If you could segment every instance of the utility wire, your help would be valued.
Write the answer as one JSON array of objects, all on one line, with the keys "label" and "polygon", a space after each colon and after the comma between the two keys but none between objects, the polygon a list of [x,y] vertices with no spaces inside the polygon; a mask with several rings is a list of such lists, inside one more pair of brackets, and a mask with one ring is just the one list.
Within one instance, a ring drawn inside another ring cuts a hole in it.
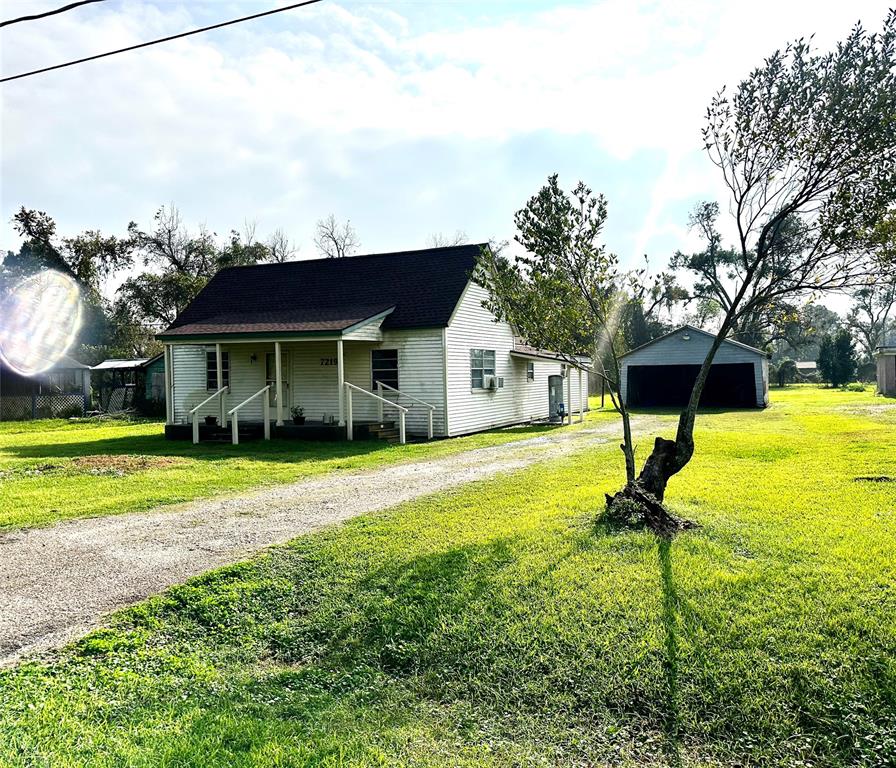
[{"label": "utility wire", "polygon": [[0,27],[4,27],[9,25],[26,21],[36,20],[65,12],[81,6],[97,2],[101,2],[104,0],[80,0],[59,8],[41,13],[34,14],[11,19],[0,22]]},{"label": "utility wire", "polygon": [[27,72],[0,78],[0,83],[7,82],[43,73],[122,53],[143,48],[181,38],[271,15],[321,2],[321,0],[306,0],[298,3],[220,23],[119,49]]}]

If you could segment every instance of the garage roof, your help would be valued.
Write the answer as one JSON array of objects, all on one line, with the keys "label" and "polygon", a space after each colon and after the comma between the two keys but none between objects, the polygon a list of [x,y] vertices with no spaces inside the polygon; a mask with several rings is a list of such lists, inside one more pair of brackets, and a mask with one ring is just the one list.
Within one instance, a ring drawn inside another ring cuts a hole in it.
[{"label": "garage roof", "polygon": [[[666,339],[683,330],[687,330],[695,332],[714,339],[715,335],[697,327],[689,324],[685,324],[669,332],[631,350],[620,356],[620,359]],[[723,344],[729,344],[743,349],[762,357],[767,357],[768,353],[759,349],[728,338],[727,338],[723,340]]]}]

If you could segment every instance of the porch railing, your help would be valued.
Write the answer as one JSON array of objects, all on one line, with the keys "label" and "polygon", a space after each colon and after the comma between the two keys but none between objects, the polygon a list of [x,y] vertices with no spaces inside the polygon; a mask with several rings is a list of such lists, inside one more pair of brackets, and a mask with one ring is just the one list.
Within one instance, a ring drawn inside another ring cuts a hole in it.
[{"label": "porch railing", "polygon": [[401,444],[405,444],[406,440],[405,417],[409,409],[380,396],[348,382],[344,382],[346,397],[346,416],[347,440],[353,440],[353,392],[356,391],[379,402],[380,408],[384,404],[396,409],[399,414],[399,439]]},{"label": "porch railing", "polygon": [[[428,439],[432,440],[434,435],[433,422],[433,415],[435,410],[435,406],[386,384],[378,381],[377,384],[378,395],[382,398],[384,402],[392,402],[382,397],[384,389],[394,392],[428,409]],[[381,422],[383,419],[383,402],[378,402],[378,417]]]},{"label": "porch railing", "polygon": [[[259,396],[268,394],[272,385],[268,385],[257,392],[229,411],[228,415],[232,417],[231,423],[232,433],[232,443],[235,445],[239,444],[238,422],[239,416],[238,417],[239,410]],[[270,405],[268,397],[263,397],[263,416],[264,440],[270,440]]]},{"label": "porch railing", "polygon": [[199,444],[199,410],[214,399],[219,398],[227,391],[228,387],[226,385],[215,392],[189,411],[189,413],[192,418],[193,436],[193,444]]}]

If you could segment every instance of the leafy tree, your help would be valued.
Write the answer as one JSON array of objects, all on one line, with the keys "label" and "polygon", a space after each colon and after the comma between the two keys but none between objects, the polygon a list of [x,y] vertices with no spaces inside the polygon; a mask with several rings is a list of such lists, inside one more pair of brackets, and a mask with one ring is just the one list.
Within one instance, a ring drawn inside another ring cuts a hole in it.
[{"label": "leafy tree", "polygon": [[694,452],[693,429],[699,402],[714,357],[723,340],[746,318],[782,301],[827,290],[840,290],[869,280],[875,269],[872,259],[878,247],[870,235],[896,199],[896,12],[889,12],[881,34],[868,34],[859,24],[833,52],[817,56],[803,39],[772,55],[739,84],[731,99],[722,91],[712,99],[703,133],[704,145],[730,193],[730,207],[738,237],[735,247],[723,250],[716,224],[720,208],[714,203],[704,203],[695,210],[693,221],[702,230],[707,246],[703,252],[678,259],[678,265],[690,271],[724,310],[716,335],[698,375],[674,440],[658,438],[641,474],[641,486],[662,501],[667,481],[689,462]]},{"label": "leafy tree", "polygon": [[644,313],[642,302],[631,299],[626,302],[622,313],[621,324],[624,342],[625,350],[632,350],[645,344],[654,338]]},{"label": "leafy tree", "polygon": [[862,350],[862,357],[865,362],[873,360],[876,348],[882,345],[896,326],[893,318],[896,313],[896,273],[887,279],[872,285],[861,287],[852,294],[854,300],[846,317],[846,325],[854,335]]},{"label": "leafy tree", "polygon": [[120,238],[102,235],[99,231],[89,230],[75,237],[57,238],[55,221],[44,212],[22,208],[13,217],[14,228],[25,240],[18,254],[10,254],[4,262],[4,267],[26,274],[37,272],[43,269],[55,269],[74,278],[87,293],[97,293],[101,290],[104,280],[117,271],[130,267],[133,262],[134,241],[130,238]]},{"label": "leafy tree", "polygon": [[782,338],[772,341],[773,360],[778,361],[791,357],[797,360],[815,361],[818,357],[820,339],[827,333],[834,333],[841,326],[841,318],[837,313],[820,304],[810,302],[798,308],[797,306],[795,320],[789,324]]},{"label": "leafy tree", "polygon": [[258,242],[255,238],[255,226],[247,226],[243,236],[235,230],[231,230],[229,242],[221,249],[216,258],[216,271],[227,267],[252,265],[270,260],[271,252],[267,243]]},{"label": "leafy tree", "polygon": [[[525,252],[510,259],[500,247],[483,248],[477,279],[490,293],[485,305],[499,318],[508,321],[529,344],[558,352],[570,366],[585,369],[584,356],[594,361],[588,370],[607,383],[612,405],[621,414],[626,475],[630,485],[636,481],[636,469],[629,411],[617,393],[620,379],[619,357],[627,346],[622,318],[627,306],[637,298],[652,294],[652,286],[666,278],[648,279],[646,269],[627,272],[620,268],[618,259],[599,242],[607,216],[607,202],[580,181],[569,194],[560,188],[556,173],[515,215],[516,241]],[[655,524],[669,525],[671,517]]]},{"label": "leafy tree", "polygon": [[343,225],[337,221],[335,215],[331,214],[317,222],[314,240],[316,246],[321,255],[330,258],[341,258],[354,255],[360,247],[361,243],[349,219]]},{"label": "leafy tree", "polygon": [[130,313],[137,323],[150,330],[157,331],[171,324],[177,316],[192,300],[218,270],[227,267],[249,265],[269,260],[271,253],[269,245],[255,240],[255,225],[246,225],[243,235],[232,229],[229,239],[222,248],[217,245],[214,234],[201,227],[195,234],[187,230],[176,207],[160,207],[154,216],[154,225],[152,231],[144,232],[132,223],[130,231],[137,252],[148,270],[125,281],[118,290],[116,302],[116,316],[123,317]]},{"label": "leafy tree", "polygon": [[788,383],[794,381],[797,375],[798,371],[796,364],[792,359],[784,358],[777,366],[775,373],[775,377],[779,386],[784,387]]},{"label": "leafy tree", "polygon": [[[698,205],[691,222],[701,230],[706,247],[699,253],[676,258],[676,266],[692,273],[703,297],[719,304],[718,328],[680,418],[674,439],[657,437],[639,475],[635,478],[629,426],[622,405],[627,482],[622,491],[608,498],[608,514],[628,517],[633,504],[658,532],[670,533],[677,525],[662,505],[667,484],[691,459],[695,452],[694,427],[699,403],[714,358],[723,341],[748,318],[779,302],[799,300],[826,290],[841,290],[869,281],[879,266],[872,262],[881,255],[872,234],[896,200],[896,11],[888,13],[881,34],[869,34],[859,25],[829,54],[815,54],[802,39],[773,54],[740,83],[730,98],[722,91],[711,100],[703,133],[705,149],[720,173],[730,195],[729,205],[737,238],[733,248],[723,248],[718,226],[719,208],[714,202]],[[579,187],[570,202],[559,197],[550,184],[517,215],[518,240],[528,252],[515,268],[492,261],[491,302],[532,343],[568,352],[579,351],[581,336],[615,342],[618,266],[593,241],[605,217],[606,201]]]},{"label": "leafy tree", "polygon": [[74,354],[90,362],[87,347],[102,348],[108,341],[112,330],[107,313],[108,308],[102,292],[106,280],[113,274],[130,266],[133,262],[134,243],[131,237],[122,238],[107,236],[93,229],[73,237],[57,237],[55,220],[46,213],[21,207],[13,218],[14,228],[25,240],[17,253],[9,252],[4,260],[0,276],[7,289],[11,289],[22,277],[48,269],[54,269],[73,278],[80,286],[83,310],[82,323]]},{"label": "leafy tree", "polygon": [[841,329],[832,335],[825,335],[821,341],[818,362],[818,368],[822,379],[836,388],[853,380],[857,365],[853,340],[848,330]]},{"label": "leafy tree", "polygon": [[129,229],[133,240],[145,266],[152,267],[163,273],[174,273],[196,277],[210,278],[218,269],[218,251],[213,235],[203,227],[195,234],[189,232],[184,226],[180,212],[173,206],[161,206],[153,216],[154,226],[150,232],[141,231],[133,222]]}]

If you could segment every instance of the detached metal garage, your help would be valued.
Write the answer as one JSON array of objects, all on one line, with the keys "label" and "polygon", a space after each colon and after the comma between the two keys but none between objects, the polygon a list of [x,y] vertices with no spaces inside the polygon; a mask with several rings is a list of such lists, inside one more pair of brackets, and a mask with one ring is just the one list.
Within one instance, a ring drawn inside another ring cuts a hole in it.
[{"label": "detached metal garage", "polygon": [[877,348],[876,353],[877,379],[878,393],[889,396],[896,396],[896,337],[889,342]]},{"label": "detached metal garage", "polygon": [[[682,407],[686,405],[697,374],[712,344],[713,335],[693,326],[687,325],[631,351],[621,358],[621,391],[624,402],[631,407]],[[768,405],[768,355],[763,351],[732,340],[725,340],[717,352],[701,400],[701,405],[713,407],[764,407]]]}]

